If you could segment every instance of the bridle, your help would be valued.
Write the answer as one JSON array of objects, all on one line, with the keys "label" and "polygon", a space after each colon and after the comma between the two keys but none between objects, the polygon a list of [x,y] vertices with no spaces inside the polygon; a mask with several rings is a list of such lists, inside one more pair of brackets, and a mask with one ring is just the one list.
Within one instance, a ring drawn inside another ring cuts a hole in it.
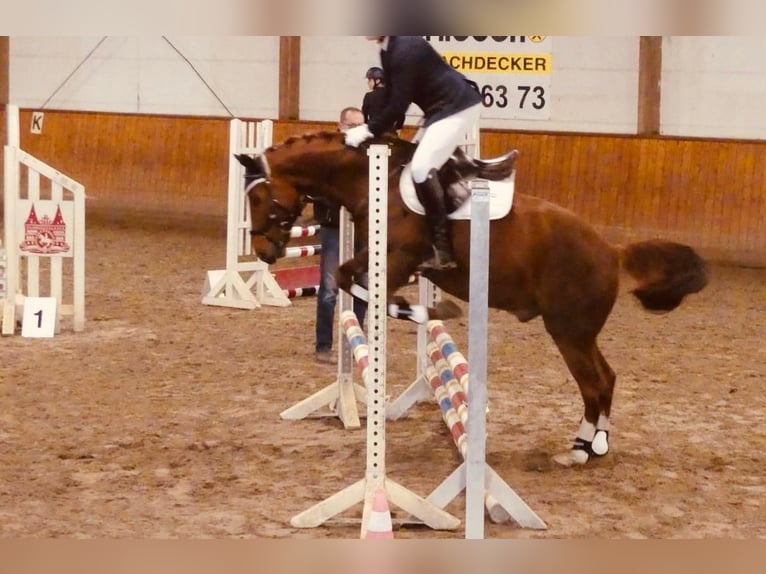
[{"label": "bridle", "polygon": [[[244,177],[245,181],[245,196],[249,199],[250,194],[260,186],[266,189],[266,196],[258,198],[268,203],[268,211],[264,224],[257,228],[251,227],[249,234],[254,237],[258,236],[263,237],[280,250],[282,249],[289,239],[289,232],[294,222],[303,210],[307,201],[306,197],[301,194],[295,208],[291,209],[283,204],[275,197],[273,183],[270,177],[270,170],[265,157],[261,154],[258,158],[263,167],[263,173],[246,173]],[[269,233],[275,229],[279,230],[279,239],[276,239]]]}]

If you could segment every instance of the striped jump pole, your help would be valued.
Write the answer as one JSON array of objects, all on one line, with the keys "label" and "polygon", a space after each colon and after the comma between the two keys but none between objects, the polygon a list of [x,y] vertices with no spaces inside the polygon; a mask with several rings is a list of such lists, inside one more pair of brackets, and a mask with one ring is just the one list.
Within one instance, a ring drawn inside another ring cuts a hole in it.
[{"label": "striped jump pole", "polygon": [[456,406],[443,383],[441,376],[437,370],[432,364],[425,366],[426,376],[433,391],[434,397],[441,411],[442,417],[448,428],[452,437],[453,441],[462,455],[465,444],[465,437],[464,424],[456,409]]},{"label": "striped jump pole", "polygon": [[309,245],[307,246],[300,246],[288,247],[285,249],[285,253],[284,258],[290,258],[309,257],[315,255],[321,254],[321,245]]},{"label": "striped jump pole", "polygon": [[[273,270],[273,276],[276,282],[282,287],[282,291],[288,299],[303,297],[316,296],[319,290],[320,274],[320,264],[316,264],[299,267],[290,267]],[[309,257],[321,253],[321,245],[316,245],[287,247],[285,258],[294,258]],[[307,226],[292,226],[290,233],[290,238],[301,238],[312,237],[318,234],[321,229],[321,225],[309,225]]]},{"label": "striped jump pole", "polygon": [[464,425],[467,419],[467,397],[463,385],[458,381],[439,347],[434,342],[430,342],[427,346],[427,354],[430,362],[425,365],[434,368],[444,389],[461,419]]},{"label": "striped jump pole", "polygon": [[290,233],[290,238],[296,238],[309,237],[317,235],[322,226],[318,225],[298,226],[292,226]]},{"label": "striped jump pole", "polygon": [[[468,412],[467,393],[465,387],[468,381],[468,364],[447,332],[441,321],[428,321],[427,330],[431,339],[427,347],[429,361],[425,366],[425,373],[440,409],[443,419],[462,458],[466,460],[468,443],[465,429],[468,423]],[[485,491],[484,504],[493,522],[500,523],[507,521],[511,516],[491,493]],[[437,335],[440,342],[434,341]],[[462,373],[459,379],[457,373]]]},{"label": "striped jump pole", "polygon": [[[284,295],[289,299],[301,297],[317,296],[319,289],[319,264],[306,267],[275,270],[273,274],[275,280],[281,285]],[[321,244],[316,245],[294,246],[288,246],[285,250],[284,259],[310,257],[321,253]],[[322,226],[319,225],[311,225],[307,226],[292,226],[290,233],[290,238],[305,238],[317,235]]]},{"label": "striped jump pole", "polygon": [[351,353],[361,373],[362,381],[366,384],[368,378],[369,360],[369,349],[366,337],[361,327],[355,314],[352,310],[346,310],[341,313],[340,321],[348,341]]},{"label": "striped jump pole", "polygon": [[287,297],[291,299],[295,298],[316,296],[320,287],[318,286],[313,286],[290,288],[283,289],[283,291]]},{"label": "striped jump pole", "polygon": [[427,332],[430,339],[437,345],[444,357],[458,382],[467,394],[468,389],[468,373],[469,371],[468,362],[465,357],[459,350],[456,344],[447,331],[442,321],[429,321],[426,326]]}]

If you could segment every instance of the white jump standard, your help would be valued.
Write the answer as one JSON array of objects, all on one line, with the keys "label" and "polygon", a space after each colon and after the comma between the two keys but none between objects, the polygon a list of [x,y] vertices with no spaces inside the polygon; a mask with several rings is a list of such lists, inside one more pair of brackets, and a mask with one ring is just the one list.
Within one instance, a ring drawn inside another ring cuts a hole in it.
[{"label": "white jump standard", "polygon": [[[4,204],[5,298],[0,300],[2,311],[2,335],[11,335],[15,332],[17,308],[28,298],[47,297],[55,299],[56,307],[54,331],[59,333],[61,317],[71,317],[74,332],[83,331],[85,322],[85,187],[19,148],[19,109],[10,105],[6,108],[8,124],[8,144],[4,148]],[[64,276],[72,276],[72,286],[64,285]],[[47,287],[41,279],[47,274],[49,278]],[[26,189],[22,191],[21,182],[26,179]]]},{"label": "white jump standard", "polygon": [[254,309],[263,305],[290,306],[290,301],[270,272],[264,261],[244,259],[251,254],[250,224],[246,193],[243,188],[244,174],[242,167],[234,157],[234,153],[259,154],[272,143],[273,123],[269,119],[258,123],[232,119],[230,123],[228,170],[226,270],[208,271],[202,300],[202,304],[245,309]]},{"label": "white jump standard", "polygon": [[[349,343],[343,332],[343,327],[340,323],[335,334],[338,354],[338,368],[336,381],[330,384],[281,412],[280,417],[286,420],[298,420],[310,417],[338,417],[346,428],[359,428],[361,424],[358,411],[357,402],[366,403],[367,395],[364,387],[354,382],[354,376],[350,356]],[[340,208],[340,233],[339,260],[344,261],[353,255],[354,229],[350,216],[345,208]],[[353,306],[353,297],[341,290],[338,294],[338,305],[341,317],[344,311],[350,311]]]},{"label": "white jump standard", "polygon": [[459,526],[460,520],[386,476],[385,452],[386,438],[385,426],[386,422],[386,285],[388,172],[387,168],[389,151],[386,145],[372,145],[367,152],[370,156],[369,255],[368,355],[367,398],[367,453],[365,474],[363,478],[312,507],[293,517],[290,524],[296,527],[315,527],[363,501],[361,537],[365,538],[366,528],[370,515],[375,491],[381,487],[385,490],[391,503],[401,508],[432,528],[442,530],[454,530]]}]

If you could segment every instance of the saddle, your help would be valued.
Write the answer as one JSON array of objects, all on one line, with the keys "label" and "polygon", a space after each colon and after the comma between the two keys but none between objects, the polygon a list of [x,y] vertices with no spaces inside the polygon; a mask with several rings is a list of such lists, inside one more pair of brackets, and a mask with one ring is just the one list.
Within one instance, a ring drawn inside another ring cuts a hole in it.
[{"label": "saddle", "polygon": [[[469,157],[462,149],[456,148],[454,153],[438,172],[439,180],[445,193],[445,203],[449,219],[470,219],[471,180],[478,178],[488,180],[490,188],[490,218],[494,219],[505,216],[510,210],[513,196],[515,163],[519,151],[513,150],[499,157],[487,160],[483,160]],[[409,164],[403,169],[400,179],[400,191],[403,201],[411,211],[423,215],[425,211],[417,198]]]},{"label": "saddle", "polygon": [[458,175],[460,178],[471,179],[478,177],[492,181],[501,181],[510,177],[515,169],[515,160],[520,152],[513,150],[499,157],[487,160],[483,160],[469,157],[461,148],[456,148],[454,153],[442,169],[445,177],[451,172]]},{"label": "saddle", "polygon": [[470,181],[475,178],[485,179],[494,182],[504,181],[511,177],[515,168],[515,160],[518,155],[518,150],[512,150],[502,156],[487,160],[483,160],[469,157],[461,148],[456,148],[455,152],[439,172],[439,178],[446,195],[447,212],[451,213],[458,209],[470,196]]}]

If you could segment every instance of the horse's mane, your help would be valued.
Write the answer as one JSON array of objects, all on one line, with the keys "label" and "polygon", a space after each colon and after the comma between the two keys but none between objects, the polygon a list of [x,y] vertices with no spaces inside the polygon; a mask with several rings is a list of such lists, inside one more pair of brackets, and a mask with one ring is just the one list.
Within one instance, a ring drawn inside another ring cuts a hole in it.
[{"label": "horse's mane", "polygon": [[325,131],[314,132],[310,132],[297,136],[290,136],[280,143],[270,146],[266,151],[272,152],[283,148],[292,147],[299,144],[310,144],[318,140],[330,143],[337,139],[338,143],[343,143],[343,136],[342,132],[323,130]]},{"label": "horse's mane", "polygon": [[414,152],[415,144],[406,140],[401,139],[393,134],[385,134],[379,137],[368,140],[357,148],[353,148],[345,145],[345,137],[342,132],[336,131],[323,130],[323,131],[305,133],[301,135],[288,137],[280,143],[271,146],[265,151],[272,152],[293,148],[297,146],[304,145],[310,146],[320,142],[328,145],[337,144],[340,149],[352,150],[355,149],[361,154],[366,157],[367,149],[370,145],[377,144],[387,144],[392,150],[392,157],[410,156]]}]

